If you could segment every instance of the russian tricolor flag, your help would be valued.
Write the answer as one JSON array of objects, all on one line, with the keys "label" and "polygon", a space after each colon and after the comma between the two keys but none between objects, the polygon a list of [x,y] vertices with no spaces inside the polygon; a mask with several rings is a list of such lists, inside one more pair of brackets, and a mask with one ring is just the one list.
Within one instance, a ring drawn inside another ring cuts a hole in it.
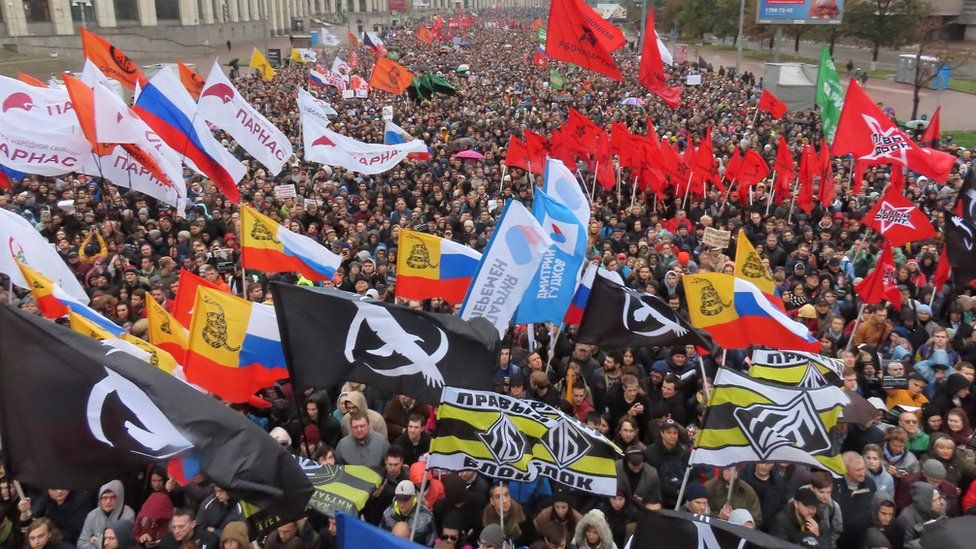
[{"label": "russian tricolor flag", "polygon": [[196,169],[211,180],[233,202],[239,202],[241,198],[236,184],[246,173],[242,164],[220,145],[210,132],[203,116],[198,114],[197,106],[174,72],[168,68],[162,68],[142,89],[135,103],[134,110],[160,137],[169,147],[184,155],[185,161],[191,162]]},{"label": "russian tricolor flag", "polygon": [[[386,120],[384,130],[384,144],[391,145],[402,144],[409,141],[415,140],[408,132],[391,121]],[[431,154],[428,147],[428,152],[424,153],[412,153],[408,154],[408,158],[415,160],[427,160],[431,159]]]}]

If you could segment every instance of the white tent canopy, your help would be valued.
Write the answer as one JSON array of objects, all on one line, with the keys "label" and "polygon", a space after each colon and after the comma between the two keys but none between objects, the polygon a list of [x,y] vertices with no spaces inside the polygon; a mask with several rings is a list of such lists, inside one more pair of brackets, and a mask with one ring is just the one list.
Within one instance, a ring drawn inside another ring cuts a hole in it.
[{"label": "white tent canopy", "polygon": [[814,65],[798,63],[765,63],[764,85],[769,91],[788,106],[792,110],[805,110],[813,107],[818,70],[818,66]]}]

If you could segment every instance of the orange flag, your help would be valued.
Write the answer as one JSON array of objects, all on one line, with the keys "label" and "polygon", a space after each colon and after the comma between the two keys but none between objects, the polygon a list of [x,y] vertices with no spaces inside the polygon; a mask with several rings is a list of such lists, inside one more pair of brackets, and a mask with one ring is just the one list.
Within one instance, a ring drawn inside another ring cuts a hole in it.
[{"label": "orange flag", "polygon": [[357,49],[360,47],[360,43],[356,37],[352,32],[348,32],[347,35],[348,41],[349,39],[350,48]]},{"label": "orange flag", "polygon": [[105,39],[83,28],[81,31],[83,53],[85,58],[93,62],[98,69],[108,77],[118,81],[130,90],[134,90],[137,81],[141,86],[145,86],[147,79],[137,64],[131,61],[125,53],[118,49]]},{"label": "orange flag", "polygon": [[84,135],[91,144],[95,153],[99,156],[105,156],[114,150],[115,146],[110,144],[97,143],[94,116],[94,104],[93,91],[86,83],[64,72],[63,79],[73,107]]},{"label": "orange flag", "polygon": [[402,65],[385,57],[378,57],[375,64],[369,81],[369,85],[374,88],[386,91],[392,94],[399,94],[406,90],[413,81],[414,75]]},{"label": "orange flag", "polygon": [[195,100],[199,99],[201,93],[205,83],[204,79],[192,69],[180,61],[178,62],[179,74],[181,82],[188,92]]},{"label": "orange flag", "polygon": [[39,87],[47,88],[49,86],[47,84],[39,80],[28,74],[23,72],[19,72],[17,78],[21,81],[27,84]]},{"label": "orange flag", "polygon": [[433,42],[434,38],[433,34],[426,26],[420,29],[417,35],[419,40],[424,43],[429,45]]}]

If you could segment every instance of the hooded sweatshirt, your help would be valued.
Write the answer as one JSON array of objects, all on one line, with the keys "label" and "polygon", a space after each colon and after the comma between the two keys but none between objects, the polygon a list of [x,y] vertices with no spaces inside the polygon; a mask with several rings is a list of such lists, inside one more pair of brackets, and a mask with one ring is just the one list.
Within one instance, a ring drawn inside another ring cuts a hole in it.
[{"label": "hooded sweatshirt", "polygon": [[926,522],[944,516],[944,511],[940,512],[933,511],[933,494],[937,489],[927,482],[921,481],[913,484],[910,491],[912,498],[912,504],[901,512],[896,520],[905,533],[904,538],[906,542],[917,539],[921,536],[921,526]]},{"label": "hooded sweatshirt", "polygon": [[887,527],[883,527],[879,520],[879,510],[882,503],[889,502],[894,506],[894,501],[892,497],[879,492],[875,494],[871,504],[871,514],[873,521],[873,526],[867,530],[865,541],[865,546],[870,547],[882,547],[881,540],[885,540],[891,549],[902,549],[904,542],[904,532],[896,517],[894,517]]},{"label": "hooded sweatshirt", "polygon": [[388,438],[388,431],[384,417],[379,413],[374,410],[368,408],[365,396],[361,391],[350,391],[339,396],[338,405],[338,410],[344,414],[341,421],[342,436],[349,435],[351,418],[349,414],[345,413],[345,401],[349,400],[358,407],[359,412],[365,412],[369,420],[371,430],[379,434],[384,438]]},{"label": "hooded sweatshirt", "polygon": [[112,480],[104,485],[98,490],[99,498],[108,491],[116,494],[116,507],[107,515],[99,506],[92,510],[87,516],[77,543],[78,549],[101,549],[103,533],[109,522],[120,520],[134,521],[135,515],[134,511],[124,504],[124,489],[120,480]]},{"label": "hooded sweatshirt", "polygon": [[113,520],[108,523],[106,529],[111,529],[115,535],[119,549],[132,549],[140,547],[133,538],[133,523],[129,520]]},{"label": "hooded sweatshirt", "polygon": [[149,535],[152,541],[159,541],[169,533],[169,526],[174,514],[174,507],[168,494],[164,492],[154,492],[149,496],[137,515],[133,532],[133,537],[138,540],[144,535]]}]

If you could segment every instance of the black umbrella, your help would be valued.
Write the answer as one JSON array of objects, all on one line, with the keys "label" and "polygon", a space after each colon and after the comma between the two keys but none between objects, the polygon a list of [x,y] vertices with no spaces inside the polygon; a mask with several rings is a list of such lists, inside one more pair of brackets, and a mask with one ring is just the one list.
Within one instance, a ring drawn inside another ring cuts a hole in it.
[{"label": "black umbrella", "polygon": [[939,549],[964,549],[973,547],[976,536],[976,516],[964,516],[940,521],[924,526],[924,531],[921,538],[921,547]]}]

